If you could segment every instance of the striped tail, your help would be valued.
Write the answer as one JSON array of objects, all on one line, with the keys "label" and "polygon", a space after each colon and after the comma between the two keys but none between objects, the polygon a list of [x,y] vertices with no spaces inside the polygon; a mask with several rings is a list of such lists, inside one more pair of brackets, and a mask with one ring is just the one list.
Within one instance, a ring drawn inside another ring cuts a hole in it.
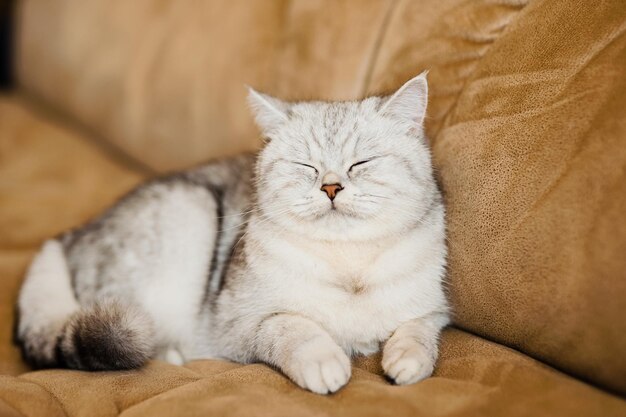
[{"label": "striped tail", "polygon": [[27,273],[18,299],[15,341],[20,346],[24,359],[35,368],[61,367],[85,370],[109,370],[130,369],[142,366],[153,354],[153,329],[151,319],[139,310],[113,302],[106,302],[87,307],[81,307],[74,294],[63,248],[58,240],[48,240],[33,261]]}]

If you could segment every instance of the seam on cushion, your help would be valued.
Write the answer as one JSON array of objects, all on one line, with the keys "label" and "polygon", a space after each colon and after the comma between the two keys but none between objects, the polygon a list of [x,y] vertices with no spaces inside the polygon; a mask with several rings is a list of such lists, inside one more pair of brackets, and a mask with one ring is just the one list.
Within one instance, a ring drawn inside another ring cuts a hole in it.
[{"label": "seam on cushion", "polygon": [[360,97],[364,97],[367,93],[374,73],[382,45],[386,36],[389,31],[389,27],[392,20],[392,15],[398,8],[398,4],[399,0],[392,0],[386,11],[378,34],[368,60],[367,71],[363,81],[359,95]]},{"label": "seam on cushion", "polygon": [[518,354],[540,365],[545,369],[559,373],[590,388],[595,389],[604,394],[613,396],[619,399],[623,399],[623,394],[618,391],[606,386],[601,386],[584,376],[575,375],[567,370],[563,369],[552,364],[547,363],[542,360],[530,355],[507,344],[505,344],[496,340],[490,336],[465,327],[455,323],[448,328],[456,329],[474,336],[481,339]]},{"label": "seam on cushion", "polygon": [[[448,121],[458,105],[459,98],[467,88],[468,82],[473,76],[478,65],[476,66],[468,76],[466,76],[457,92],[455,92],[456,98],[453,104],[450,106],[442,117],[441,127],[433,139],[437,140],[443,128],[448,125]],[[478,43],[487,47],[481,52],[480,57],[475,61],[478,63],[487,55],[493,44],[500,39],[511,24],[516,20],[517,16],[507,23],[498,28],[499,34],[494,39],[477,41],[476,39],[467,39],[468,41]],[[529,4],[531,0],[499,0],[492,3],[499,6],[509,7],[514,9],[514,13],[517,15]]]},{"label": "seam on cushion", "polygon": [[59,405],[64,415],[69,417],[69,414],[64,404],[54,393],[49,390],[44,386],[38,383],[28,379],[25,379],[20,376],[16,377],[16,378],[28,383],[35,385],[39,387],[51,396]]},{"label": "seam on cushion", "polygon": [[[198,375],[199,379],[202,379],[214,376],[215,375],[219,375],[223,373],[228,372],[234,369],[238,369],[247,365],[248,364],[243,364],[228,360],[220,359],[202,358],[194,359],[189,362],[180,366]],[[236,368],[229,369],[207,375],[202,374],[201,372],[194,369],[188,366],[190,364],[196,362],[206,362],[204,361],[211,362],[216,361],[221,362],[225,362],[231,364],[242,365]]]},{"label": "seam on cushion", "polygon": [[[120,409],[117,403],[114,404],[119,411],[118,415],[121,415],[132,408],[140,405],[145,402],[164,394],[168,393],[172,391],[186,386],[192,384],[196,383],[205,379],[209,379],[217,375],[220,375],[232,371],[232,369],[223,371],[213,374],[207,376],[203,375],[199,372],[187,367],[188,366],[181,366],[184,368],[199,376],[194,380],[190,381],[155,394],[136,403],[135,403],[124,409]],[[239,369],[238,367],[234,369]]]},{"label": "seam on cushion", "polygon": [[[201,381],[211,379],[216,376],[225,374],[242,368],[248,365],[252,365],[253,364],[248,364],[237,368],[226,370],[199,378],[199,379],[174,387],[144,399],[128,407],[120,412],[119,416],[131,409],[144,403],[157,397],[170,392],[187,386]],[[268,365],[262,364],[260,365],[266,366],[271,369]]]},{"label": "seam on cushion", "polygon": [[[195,379],[189,381],[176,386],[171,387],[141,400],[131,405],[126,408],[121,408],[117,401],[112,401],[115,407],[118,412],[118,416],[127,410],[133,407],[158,396],[184,386],[203,380],[205,377],[200,373],[189,368],[185,366],[179,366],[186,371],[189,371],[194,374]],[[128,372],[136,372],[132,370]]]},{"label": "seam on cushion", "polygon": [[15,408],[11,405],[5,400],[1,398],[0,399],[0,404],[1,402],[3,406],[10,410],[14,411],[17,414],[25,417],[27,416],[20,411]]},{"label": "seam on cushion", "polygon": [[606,51],[612,44],[623,36],[626,31],[626,20],[618,27],[599,42],[599,46],[595,45],[590,48],[591,54],[582,60],[579,65],[572,69],[567,80],[563,85],[561,89],[560,95],[562,95],[564,89],[570,85],[572,79],[582,72],[593,62],[596,60],[601,53]]},{"label": "seam on cushion", "polygon": [[[146,402],[165,394],[169,393],[177,389],[182,388],[187,386],[198,382],[210,377],[205,377],[207,378],[202,378],[179,385],[153,395],[138,402],[133,404],[126,408],[122,410],[118,413],[118,416],[122,416],[123,414],[136,407],[141,405]],[[119,411],[119,408],[116,403],[116,407]]]},{"label": "seam on cushion", "polygon": [[[209,377],[202,377],[165,390],[153,395],[138,402],[132,405],[125,409],[120,410],[119,404],[115,401],[110,401],[115,407],[118,411],[118,415],[133,407],[158,396],[169,392],[187,385],[195,383]],[[59,405],[63,412],[65,416],[69,417],[69,414],[63,402],[53,393],[44,386],[38,383],[28,379],[25,379],[20,376],[15,378],[17,378],[25,382],[30,383],[39,387],[51,396]]]},{"label": "seam on cushion", "polygon": [[115,163],[135,172],[143,175],[152,176],[156,175],[157,171],[148,165],[135,158],[113,143],[107,140],[98,132],[90,128],[62,110],[56,108],[48,101],[33,91],[22,86],[18,86],[18,97],[22,98],[21,102],[38,117],[42,118],[45,122],[75,134],[83,141],[94,146],[99,151],[108,157]]},{"label": "seam on cushion", "polygon": [[553,109],[574,98],[584,97],[586,95],[594,92],[599,88],[595,87],[578,93],[574,96],[555,100],[547,104],[542,107],[538,106],[507,114],[501,114],[486,116],[480,118],[461,121],[447,128],[452,129],[457,129],[462,126],[479,124],[485,121],[490,121],[505,122],[509,119],[517,117],[524,117],[522,118],[534,117],[553,110]]}]

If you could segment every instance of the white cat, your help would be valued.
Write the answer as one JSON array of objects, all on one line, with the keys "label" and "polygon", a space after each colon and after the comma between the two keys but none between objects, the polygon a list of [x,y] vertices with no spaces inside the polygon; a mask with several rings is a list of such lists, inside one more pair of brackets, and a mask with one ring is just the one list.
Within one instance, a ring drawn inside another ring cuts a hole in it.
[{"label": "white cat", "polygon": [[411,80],[389,98],[371,97],[361,101],[287,103],[251,90],[248,98],[267,143],[257,156],[247,155],[217,162],[149,182],[126,196],[105,214],[84,227],[46,242],[30,267],[18,300],[19,321],[16,334],[26,360],[38,367],[61,366],[87,370],[136,368],[153,356],[175,363],[201,358],[223,358],[244,363],[261,361],[276,366],[301,387],[323,394],[336,391],[350,380],[350,355],[375,353],[383,345],[383,369],[398,384],[410,384],[431,375],[436,361],[439,331],[448,323],[448,307],[442,285],[446,262],[444,207],[433,176],[430,154],[422,128],[427,102],[427,81],[424,73]]}]

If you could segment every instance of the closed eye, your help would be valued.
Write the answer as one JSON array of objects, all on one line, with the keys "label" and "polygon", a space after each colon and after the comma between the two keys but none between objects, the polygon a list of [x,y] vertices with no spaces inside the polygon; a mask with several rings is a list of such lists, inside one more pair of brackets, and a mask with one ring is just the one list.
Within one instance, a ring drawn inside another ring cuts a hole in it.
[{"label": "closed eye", "polygon": [[371,161],[376,158],[371,158],[357,162],[353,164],[349,167],[348,172],[351,172],[353,168],[357,166],[362,165]]},{"label": "closed eye", "polygon": [[316,174],[319,174],[319,171],[313,166],[305,163],[294,161],[293,162],[293,163],[298,165],[310,168],[314,170]]}]

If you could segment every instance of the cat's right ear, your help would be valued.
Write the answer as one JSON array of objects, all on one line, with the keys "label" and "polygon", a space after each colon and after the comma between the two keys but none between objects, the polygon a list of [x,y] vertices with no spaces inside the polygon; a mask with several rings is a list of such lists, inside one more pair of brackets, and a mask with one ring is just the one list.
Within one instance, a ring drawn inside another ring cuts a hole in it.
[{"label": "cat's right ear", "polygon": [[248,102],[254,116],[257,124],[263,133],[267,133],[273,130],[287,120],[288,103],[282,101],[269,95],[258,92],[252,88],[248,86]]}]

